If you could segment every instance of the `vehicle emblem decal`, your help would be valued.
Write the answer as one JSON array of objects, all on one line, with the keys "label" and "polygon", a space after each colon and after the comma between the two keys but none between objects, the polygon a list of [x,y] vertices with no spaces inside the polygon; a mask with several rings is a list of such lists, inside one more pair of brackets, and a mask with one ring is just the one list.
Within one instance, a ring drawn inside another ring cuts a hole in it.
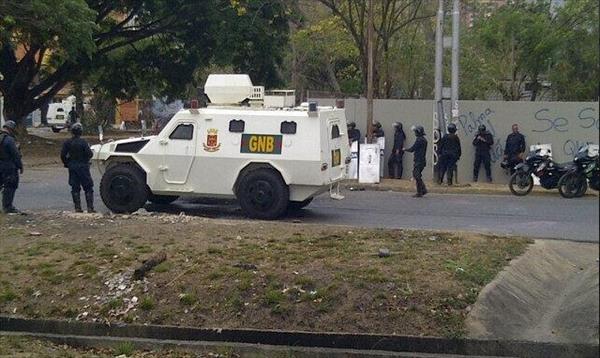
[{"label": "vehicle emblem decal", "polygon": [[204,150],[208,152],[215,152],[219,150],[221,145],[218,140],[218,130],[216,129],[209,129],[208,128],[207,133],[206,143],[203,143]]}]

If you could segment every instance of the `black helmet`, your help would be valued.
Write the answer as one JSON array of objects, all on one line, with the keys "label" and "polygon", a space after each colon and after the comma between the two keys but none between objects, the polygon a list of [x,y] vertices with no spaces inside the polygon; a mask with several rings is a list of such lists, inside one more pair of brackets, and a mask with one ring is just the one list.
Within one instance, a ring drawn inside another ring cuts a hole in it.
[{"label": "black helmet", "polygon": [[73,135],[78,136],[79,136],[82,134],[83,128],[81,124],[82,123],[74,123],[70,128],[71,131]]},{"label": "black helmet", "polygon": [[351,122],[347,124],[347,127],[353,129],[356,127],[356,123],[355,122]]},{"label": "black helmet", "polygon": [[373,125],[375,126],[373,127],[380,128],[381,128],[381,123],[377,121],[375,121]]},{"label": "black helmet", "polygon": [[393,125],[394,128],[398,130],[400,130],[404,127],[403,126],[401,122],[394,122]]},{"label": "black helmet", "polygon": [[413,130],[416,136],[423,136],[425,135],[425,131],[423,126],[418,125],[416,126],[415,126]]},{"label": "black helmet", "polygon": [[15,122],[11,120],[6,120],[3,126],[3,128],[6,128],[12,131],[14,131],[16,128],[16,124]]},{"label": "black helmet", "polygon": [[486,130],[486,126],[482,124],[478,127],[479,132],[485,132]]},{"label": "black helmet", "polygon": [[456,133],[457,129],[457,128],[456,124],[453,123],[449,123],[447,127],[447,131],[450,133]]}]

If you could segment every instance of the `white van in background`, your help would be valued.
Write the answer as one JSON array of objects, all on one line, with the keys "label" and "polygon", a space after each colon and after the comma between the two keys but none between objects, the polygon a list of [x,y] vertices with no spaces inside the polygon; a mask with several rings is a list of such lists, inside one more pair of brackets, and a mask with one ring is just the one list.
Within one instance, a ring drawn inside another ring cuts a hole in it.
[{"label": "white van in background", "polygon": [[47,122],[50,127],[55,134],[66,128],[68,128],[68,113],[71,109],[64,103],[51,103],[48,108],[47,117]]}]

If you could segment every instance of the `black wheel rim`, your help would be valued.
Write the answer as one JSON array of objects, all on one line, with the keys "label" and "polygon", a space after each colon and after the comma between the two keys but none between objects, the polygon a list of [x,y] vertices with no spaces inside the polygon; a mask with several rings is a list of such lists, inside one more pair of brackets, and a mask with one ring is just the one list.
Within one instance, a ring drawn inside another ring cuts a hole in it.
[{"label": "black wheel rim", "polygon": [[515,187],[516,190],[522,192],[526,192],[531,184],[532,179],[531,176],[524,173],[523,173],[516,175],[515,182],[516,186]]},{"label": "black wheel rim", "polygon": [[110,188],[110,195],[113,201],[119,205],[127,205],[133,200],[134,196],[135,181],[128,176],[124,175],[118,175],[114,176],[110,182],[109,190]]},{"label": "black wheel rim", "polygon": [[274,200],[274,189],[273,185],[269,182],[264,180],[258,180],[253,182],[248,186],[247,191],[248,197],[251,205],[256,209],[261,210],[265,210],[271,208],[273,204]]}]

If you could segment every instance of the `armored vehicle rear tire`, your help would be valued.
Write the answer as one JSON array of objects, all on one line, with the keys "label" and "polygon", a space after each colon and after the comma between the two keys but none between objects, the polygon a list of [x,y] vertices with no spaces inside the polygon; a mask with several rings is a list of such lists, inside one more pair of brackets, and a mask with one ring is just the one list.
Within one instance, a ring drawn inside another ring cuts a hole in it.
[{"label": "armored vehicle rear tire", "polygon": [[100,187],[100,191],[101,197],[105,205],[114,213],[131,213],[136,211],[142,207],[146,203],[148,196],[146,190],[146,185],[142,171],[131,164],[119,164],[108,169],[104,174],[101,180]]},{"label": "armored vehicle rear tire", "polygon": [[305,207],[309,205],[313,200],[313,198],[312,197],[302,201],[290,201],[288,205],[288,211],[290,211],[292,212],[300,210]]},{"label": "armored vehicle rear tire", "polygon": [[148,199],[151,203],[159,205],[166,205],[170,204],[179,198],[178,196],[162,195],[149,194]]},{"label": "armored vehicle rear tire", "polygon": [[289,189],[278,173],[270,169],[258,169],[249,172],[242,177],[238,186],[236,195],[244,212],[251,218],[266,219],[268,220],[277,218],[284,214],[287,208],[289,200]]}]

